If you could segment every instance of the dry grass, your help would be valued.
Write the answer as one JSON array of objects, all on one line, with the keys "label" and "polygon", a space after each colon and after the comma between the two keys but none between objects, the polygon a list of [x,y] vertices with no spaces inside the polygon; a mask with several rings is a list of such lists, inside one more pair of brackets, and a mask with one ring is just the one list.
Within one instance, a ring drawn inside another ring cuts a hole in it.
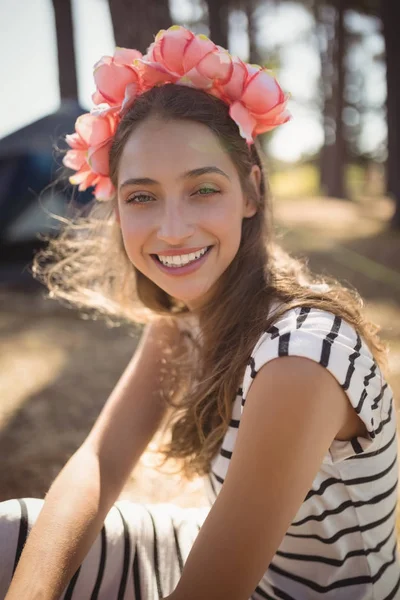
[{"label": "dry grass", "polygon": [[[138,335],[125,328],[108,329],[103,322],[83,320],[75,312],[43,298],[43,292],[12,289],[3,286],[0,290],[0,384],[2,391],[0,410],[0,500],[24,496],[43,497],[54,478],[70,456],[84,439],[136,347]],[[385,228],[394,207],[389,200],[364,198],[355,203],[315,198],[291,200],[275,199],[275,208],[282,244],[296,254],[309,257],[311,267],[316,271],[328,273],[356,287],[366,301],[366,309],[373,320],[382,326],[382,336],[389,342],[391,353],[391,383],[396,398],[400,398],[400,238]],[[206,503],[201,480],[186,483],[177,476],[155,472],[151,467],[154,457],[147,452],[125,485],[121,497],[139,501],[172,501],[182,506],[192,506]]]}]

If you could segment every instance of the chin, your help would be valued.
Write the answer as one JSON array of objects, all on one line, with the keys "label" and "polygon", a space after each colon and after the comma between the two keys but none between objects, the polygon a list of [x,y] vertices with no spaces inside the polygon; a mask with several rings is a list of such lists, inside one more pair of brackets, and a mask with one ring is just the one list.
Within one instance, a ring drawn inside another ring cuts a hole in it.
[{"label": "chin", "polygon": [[179,300],[187,305],[190,310],[194,310],[201,307],[210,297],[212,288],[208,286],[207,288],[196,294],[195,293],[191,294],[175,296],[180,299]]},{"label": "chin", "polygon": [[164,291],[177,300],[189,306],[193,305],[197,305],[201,303],[205,298],[209,291],[209,288],[196,291],[195,290],[186,292],[180,292],[176,290],[170,289],[165,289],[164,287]]}]

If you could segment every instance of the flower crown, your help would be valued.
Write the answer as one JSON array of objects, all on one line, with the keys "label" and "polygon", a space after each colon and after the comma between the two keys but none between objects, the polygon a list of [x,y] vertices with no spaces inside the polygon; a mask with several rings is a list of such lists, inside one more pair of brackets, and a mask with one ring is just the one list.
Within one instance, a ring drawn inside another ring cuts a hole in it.
[{"label": "flower crown", "polygon": [[240,133],[250,147],[256,135],[270,130],[292,118],[286,107],[290,94],[285,95],[270,70],[257,65],[246,63],[203,35],[196,35],[184,27],[175,25],[166,30],[160,30],[144,56],[136,49],[116,48],[113,57],[104,56],[94,65],[94,77],[97,91],[91,96],[96,107],[78,118],[75,125],[75,133],[66,136],[66,141],[70,147],[62,161],[65,166],[78,172],[68,179],[82,191],[93,185],[96,200],[110,200],[116,191],[109,177],[109,151],[120,120],[139,95],[155,86],[172,83],[201,89],[225,102],[229,107],[229,114],[239,127]]}]

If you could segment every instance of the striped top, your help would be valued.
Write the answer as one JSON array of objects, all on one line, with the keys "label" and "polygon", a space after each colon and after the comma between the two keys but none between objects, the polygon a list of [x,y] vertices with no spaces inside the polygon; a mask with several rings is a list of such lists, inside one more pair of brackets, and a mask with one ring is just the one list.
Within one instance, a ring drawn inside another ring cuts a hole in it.
[{"label": "striped top", "polygon": [[252,595],[252,599],[313,600],[383,600],[400,599],[400,569],[395,530],[398,477],[396,415],[392,390],[384,378],[365,341],[349,323],[330,312],[314,308],[301,308],[289,309],[258,339],[246,368],[242,384],[234,402],[231,422],[218,454],[213,459],[210,472],[205,481],[211,504],[220,490],[228,470],[248,392],[259,369],[269,361],[279,356],[303,356],[315,361],[327,368],[340,384],[368,431],[368,438],[356,437],[349,441],[334,440],[327,453],[309,491],[292,522],[267,570]]}]

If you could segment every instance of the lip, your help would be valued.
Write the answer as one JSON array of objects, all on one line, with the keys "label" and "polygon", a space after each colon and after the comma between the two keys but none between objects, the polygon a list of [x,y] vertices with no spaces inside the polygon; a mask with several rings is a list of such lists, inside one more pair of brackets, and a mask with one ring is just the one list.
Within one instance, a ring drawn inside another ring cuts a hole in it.
[{"label": "lip", "polygon": [[152,254],[157,255],[166,256],[170,256],[183,255],[193,253],[201,250],[206,247],[210,246],[205,244],[205,245],[192,248],[171,249],[169,250],[161,251],[152,253]]},{"label": "lip", "polygon": [[195,261],[181,267],[171,267],[164,265],[157,259],[155,255],[151,255],[151,257],[154,262],[159,268],[163,272],[169,275],[176,276],[183,276],[191,273],[198,270],[206,261],[208,257],[212,250],[213,246],[208,246],[207,252],[200,258]]}]

